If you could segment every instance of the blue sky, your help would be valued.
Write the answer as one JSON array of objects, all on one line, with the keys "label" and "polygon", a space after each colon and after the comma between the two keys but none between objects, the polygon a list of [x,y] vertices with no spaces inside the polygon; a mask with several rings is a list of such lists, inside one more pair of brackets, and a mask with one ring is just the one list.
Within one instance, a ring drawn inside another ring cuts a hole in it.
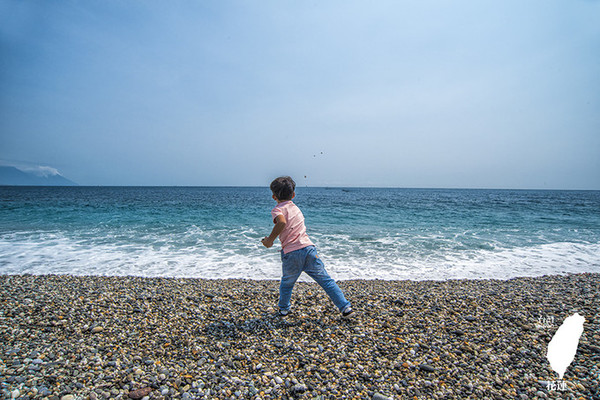
[{"label": "blue sky", "polygon": [[600,189],[600,2],[587,0],[541,1],[324,1],[174,1],[25,1],[0,0],[0,164],[53,168],[82,185],[267,185],[273,177],[289,173],[299,184],[313,186],[351,186]]}]

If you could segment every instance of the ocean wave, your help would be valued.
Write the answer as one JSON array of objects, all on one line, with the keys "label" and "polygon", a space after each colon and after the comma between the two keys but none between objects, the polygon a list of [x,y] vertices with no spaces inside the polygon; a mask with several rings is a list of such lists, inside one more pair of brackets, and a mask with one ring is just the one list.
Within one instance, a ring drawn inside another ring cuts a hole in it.
[{"label": "ocean wave", "polygon": [[[234,233],[220,232],[206,235],[198,227],[192,227],[181,238],[164,237],[159,240],[150,236],[141,241],[90,239],[67,236],[60,232],[24,232],[3,235],[0,239],[0,274],[55,274],[166,277],[272,279],[279,279],[282,272],[278,248],[266,249],[260,244],[261,235],[253,229],[237,229]],[[349,235],[333,237],[317,236],[319,253],[332,277],[339,280],[360,279],[412,280],[479,279],[491,278],[507,279],[519,276],[532,276],[586,272],[598,272],[600,268],[600,243],[559,242],[504,248],[498,243],[480,248],[458,249],[449,244],[430,250],[418,244],[418,237],[409,243],[405,237],[353,238]],[[310,280],[304,275],[301,280]]]}]

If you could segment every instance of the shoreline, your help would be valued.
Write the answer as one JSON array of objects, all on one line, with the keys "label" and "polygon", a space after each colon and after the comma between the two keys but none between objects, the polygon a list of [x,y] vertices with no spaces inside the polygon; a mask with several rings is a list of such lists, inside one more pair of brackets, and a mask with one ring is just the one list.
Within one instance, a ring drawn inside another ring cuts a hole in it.
[{"label": "shoreline", "polygon": [[[312,282],[298,282],[293,290],[291,315],[282,318],[275,315],[279,280],[49,275],[0,275],[0,388],[3,397],[60,399],[195,398],[359,398],[536,398],[599,397],[600,361],[600,301],[595,298],[600,291],[600,273],[586,273],[503,279],[395,280],[351,280],[337,281],[356,311],[354,318],[344,321],[322,289]],[[563,319],[577,311],[586,318],[576,357],[565,374],[566,390],[549,390],[547,383],[559,380],[546,358],[546,346]]]},{"label": "shoreline", "polygon": [[[188,281],[227,282],[275,282],[279,284],[280,278],[260,278],[256,279],[250,278],[226,277],[214,278],[187,276],[148,276],[144,275],[88,274],[58,273],[44,273],[44,274],[25,272],[18,273],[0,273],[0,279],[6,279],[10,280],[11,277],[21,278],[28,277],[49,278],[56,277],[61,277],[89,279],[108,279],[159,280],[169,281],[170,280]],[[560,273],[551,273],[540,275],[522,275],[503,278],[494,277],[490,278],[467,277],[463,278],[457,278],[455,277],[440,279],[389,278],[364,278],[334,279],[338,283],[377,282],[387,283],[400,282],[423,283],[460,282],[486,282],[490,281],[505,282],[513,280],[526,279],[535,279],[557,277],[563,277],[587,275],[600,275],[600,272],[564,272]],[[309,284],[317,284],[307,274],[303,273],[296,283]]]}]

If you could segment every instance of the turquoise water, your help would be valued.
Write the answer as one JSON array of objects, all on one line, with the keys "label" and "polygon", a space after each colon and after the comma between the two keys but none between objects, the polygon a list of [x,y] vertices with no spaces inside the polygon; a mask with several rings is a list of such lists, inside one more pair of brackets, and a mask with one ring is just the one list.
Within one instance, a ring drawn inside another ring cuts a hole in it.
[{"label": "turquoise water", "polygon": [[[298,188],[294,201],[304,213],[308,232],[332,276],[337,279],[412,279],[497,278],[600,271],[600,191],[544,191],[338,188]],[[259,241],[273,228],[269,212],[275,205],[268,188],[179,187],[0,187],[0,274],[29,273],[33,274],[122,275],[219,278],[279,279],[280,273],[279,245],[266,250]]]}]

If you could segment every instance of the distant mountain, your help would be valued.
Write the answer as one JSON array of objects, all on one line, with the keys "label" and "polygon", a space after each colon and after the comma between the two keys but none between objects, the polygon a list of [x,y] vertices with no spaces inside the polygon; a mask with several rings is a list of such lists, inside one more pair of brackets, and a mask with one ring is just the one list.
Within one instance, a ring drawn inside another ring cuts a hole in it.
[{"label": "distant mountain", "polygon": [[46,174],[37,174],[20,170],[11,166],[0,166],[0,186],[13,186],[11,185],[20,186],[78,186],[75,182],[69,180],[58,173]]}]

